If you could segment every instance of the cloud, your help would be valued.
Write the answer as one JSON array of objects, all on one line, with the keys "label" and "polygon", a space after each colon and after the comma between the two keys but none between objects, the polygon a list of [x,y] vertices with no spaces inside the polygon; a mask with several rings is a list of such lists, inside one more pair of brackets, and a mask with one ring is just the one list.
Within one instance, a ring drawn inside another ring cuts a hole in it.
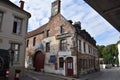
[{"label": "cloud", "polygon": [[114,28],[112,29],[107,31],[100,35],[95,37],[96,41],[97,39],[97,44],[102,45],[116,44],[118,40],[120,40],[119,38],[120,34],[120,33],[114,30]]},{"label": "cloud", "polygon": [[[45,0],[39,0],[41,1],[37,0],[23,0],[25,1],[25,5],[24,9],[30,13],[31,13],[32,16],[29,20],[28,31],[34,30],[35,29],[48,22],[49,18],[51,14],[51,10],[50,12],[51,8],[51,2],[55,0],[49,0],[51,1]],[[17,5],[19,5],[19,1],[17,0],[10,0]]]},{"label": "cloud", "polygon": [[[86,31],[88,31],[92,37],[93,37],[97,40],[97,44],[105,44],[105,45],[113,43],[115,43],[118,39],[119,41],[118,36],[120,36],[118,31],[117,31],[103,18],[93,9],[86,3],[85,4],[84,0],[61,0],[61,12],[66,19],[70,19],[74,21],[72,22],[79,21],[80,21],[82,25],[82,29],[86,29]],[[54,0],[24,0],[25,2],[25,10],[31,13],[32,17],[30,18],[28,28],[29,26],[28,31],[29,31],[33,30],[39,27],[48,22],[49,18],[51,14],[51,2],[56,1]],[[10,0],[17,5],[19,5],[19,0]],[[117,36],[114,36],[115,35]]]}]

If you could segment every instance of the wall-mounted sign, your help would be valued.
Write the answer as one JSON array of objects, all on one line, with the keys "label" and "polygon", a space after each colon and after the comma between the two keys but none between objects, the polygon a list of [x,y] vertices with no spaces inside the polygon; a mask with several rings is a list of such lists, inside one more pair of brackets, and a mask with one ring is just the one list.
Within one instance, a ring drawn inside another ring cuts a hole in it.
[{"label": "wall-mounted sign", "polygon": [[58,54],[58,56],[71,56],[72,52],[71,54],[71,51],[64,51],[66,52],[62,51],[59,51]]},{"label": "wall-mounted sign", "polygon": [[63,33],[65,34],[58,35],[57,34],[56,39],[60,39],[68,37],[71,37],[72,34],[70,33]]}]

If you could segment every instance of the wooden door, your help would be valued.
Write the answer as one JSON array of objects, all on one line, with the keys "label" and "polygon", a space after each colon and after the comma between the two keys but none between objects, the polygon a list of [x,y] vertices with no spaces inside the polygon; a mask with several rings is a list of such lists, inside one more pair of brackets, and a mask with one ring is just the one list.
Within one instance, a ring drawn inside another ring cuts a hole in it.
[{"label": "wooden door", "polygon": [[68,57],[66,60],[67,73],[67,76],[73,76],[73,58],[72,57]]},{"label": "wooden door", "polygon": [[35,53],[34,64],[35,70],[38,71],[42,71],[40,70],[44,68],[44,58],[45,58],[44,54],[40,51],[39,51]]}]

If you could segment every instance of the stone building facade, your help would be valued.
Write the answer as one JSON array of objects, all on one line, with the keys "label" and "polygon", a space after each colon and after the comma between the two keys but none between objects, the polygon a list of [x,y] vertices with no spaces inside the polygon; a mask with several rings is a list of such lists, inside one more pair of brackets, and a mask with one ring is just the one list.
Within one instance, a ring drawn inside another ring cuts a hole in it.
[{"label": "stone building facade", "polygon": [[26,53],[26,67],[32,67],[37,71],[44,71],[46,72],[58,74],[66,76],[70,76],[75,77],[73,76],[78,76],[81,74],[85,74],[92,71],[99,70],[98,55],[98,51],[96,46],[96,42],[85,30],[81,30],[81,26],[80,22],[76,22],[74,23],[70,20],[65,19],[61,14],[60,11],[60,0],[57,0],[52,3],[51,16],[49,22],[35,30],[28,32],[28,37],[26,41],[27,42]]},{"label": "stone building facade", "polygon": [[22,1],[20,1],[20,7],[17,6],[10,1],[8,0],[0,0],[0,49],[2,49],[8,51],[8,50],[11,51],[10,54],[10,69],[9,67],[10,73],[9,72],[11,78],[12,76],[12,79],[15,75],[15,70],[19,70],[21,71],[20,74],[22,77],[24,70],[25,66],[24,68],[25,50],[26,46],[25,44],[26,40],[26,36],[28,24],[28,20],[31,16],[30,13],[29,13],[24,10],[23,11],[23,6],[24,2]]}]

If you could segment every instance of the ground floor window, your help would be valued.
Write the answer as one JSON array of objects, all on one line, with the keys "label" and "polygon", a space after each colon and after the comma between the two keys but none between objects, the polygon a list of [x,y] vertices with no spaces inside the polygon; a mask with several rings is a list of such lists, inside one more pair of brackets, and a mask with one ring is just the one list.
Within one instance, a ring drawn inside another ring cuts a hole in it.
[{"label": "ground floor window", "polygon": [[56,57],[55,59],[55,55],[51,55],[50,57],[50,61],[48,62],[52,63],[55,63]]},{"label": "ground floor window", "polygon": [[14,62],[18,62],[19,60],[20,48],[20,44],[16,43],[11,43],[11,48],[13,51],[14,52],[13,59]]},{"label": "ground floor window", "polygon": [[64,66],[64,61],[63,57],[60,57],[59,60],[59,68],[63,68]]}]

